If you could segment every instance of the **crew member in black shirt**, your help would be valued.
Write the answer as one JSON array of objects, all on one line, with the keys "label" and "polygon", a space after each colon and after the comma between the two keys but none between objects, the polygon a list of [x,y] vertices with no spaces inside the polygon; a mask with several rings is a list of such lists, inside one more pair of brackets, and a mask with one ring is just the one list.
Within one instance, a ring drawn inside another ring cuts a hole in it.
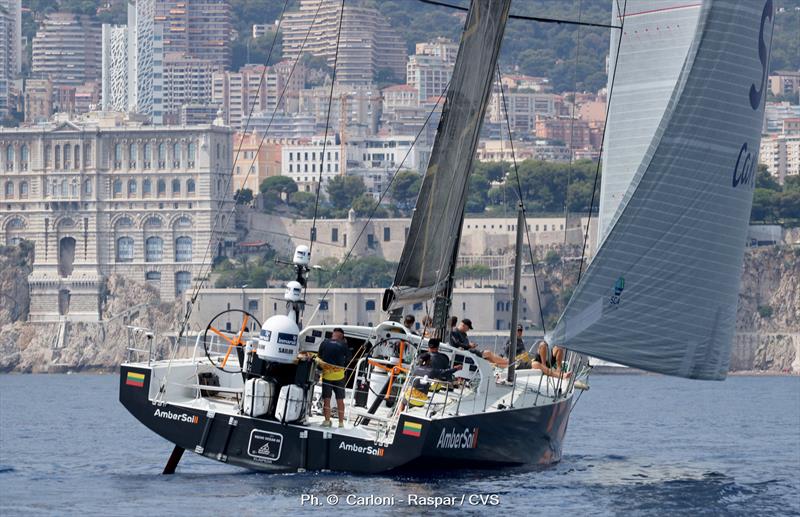
[{"label": "crew member in black shirt", "polygon": [[324,421],[322,425],[327,428],[331,426],[331,399],[332,393],[336,395],[338,417],[340,429],[344,426],[344,404],[346,377],[345,379],[346,367],[350,359],[350,352],[345,339],[343,330],[337,327],[333,330],[331,338],[323,341],[318,349],[317,362],[323,372],[322,377],[322,390]]}]

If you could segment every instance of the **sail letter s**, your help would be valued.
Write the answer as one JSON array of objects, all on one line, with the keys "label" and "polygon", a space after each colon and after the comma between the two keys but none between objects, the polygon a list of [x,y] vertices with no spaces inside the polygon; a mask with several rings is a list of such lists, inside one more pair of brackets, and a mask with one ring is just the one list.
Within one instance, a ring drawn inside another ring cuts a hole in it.
[{"label": "sail letter s", "polygon": [[750,104],[753,110],[758,110],[760,105],[766,83],[768,71],[768,48],[764,41],[765,23],[768,17],[771,23],[773,20],[773,4],[772,0],[767,0],[764,6],[762,13],[760,25],[758,48],[759,52],[759,58],[762,68],[762,75],[758,90],[755,84],[751,84],[749,94]]}]

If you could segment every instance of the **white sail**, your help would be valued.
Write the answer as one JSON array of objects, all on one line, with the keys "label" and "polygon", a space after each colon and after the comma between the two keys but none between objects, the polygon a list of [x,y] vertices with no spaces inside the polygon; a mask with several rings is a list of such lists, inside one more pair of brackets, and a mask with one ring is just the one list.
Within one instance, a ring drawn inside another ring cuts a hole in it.
[{"label": "white sail", "polygon": [[[751,206],[766,89],[773,20],[773,1],[704,0],[702,4],[692,41],[667,105],[647,149],[630,181],[602,244],[548,341],[607,360],[651,371],[692,378],[724,379],[728,368],[746,234]],[[617,167],[609,158],[604,173]],[[626,123],[622,120],[613,120],[610,128]]]},{"label": "white sail", "polygon": [[[603,170],[598,222],[599,244],[603,241],[622,200],[638,168],[646,163],[643,159],[651,144],[679,79],[697,29],[697,24],[701,10],[701,2],[690,3],[685,0],[628,0],[624,7],[625,11],[624,32],[611,31],[609,66],[609,90],[613,89],[614,102],[610,104],[608,120],[603,146]],[[613,1],[613,23],[619,25],[621,4]]]}]

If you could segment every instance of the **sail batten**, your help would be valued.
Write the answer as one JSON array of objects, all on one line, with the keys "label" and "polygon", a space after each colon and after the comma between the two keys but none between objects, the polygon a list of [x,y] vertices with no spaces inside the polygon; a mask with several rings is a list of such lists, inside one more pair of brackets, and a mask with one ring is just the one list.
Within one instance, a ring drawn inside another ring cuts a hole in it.
[{"label": "sail batten", "polygon": [[511,0],[472,0],[436,137],[392,288],[384,295],[383,310],[389,310],[407,304],[432,298],[446,289],[452,270],[466,202],[469,177],[471,173],[479,135],[491,91],[499,50],[510,8]]},{"label": "sail batten", "polygon": [[[609,361],[656,372],[697,379],[723,379],[727,373],[735,323],[739,284],[754,184],[768,66],[768,52],[772,31],[772,1],[705,0],[697,13],[696,30],[684,55],[673,56],[682,64],[657,125],[649,129],[652,139],[646,146],[615,141],[614,129],[623,126],[637,108],[613,109],[613,102],[620,102],[615,92],[609,117],[607,142],[612,152],[604,159],[604,174],[609,177],[603,184],[616,198],[610,198],[607,191],[601,245],[553,332],[548,335],[549,341]],[[637,60],[625,51],[629,39],[646,37],[629,32],[627,22],[618,65],[635,66]],[[637,11],[654,4],[665,5],[670,2],[650,0],[628,1],[628,8]],[[664,91],[654,91],[653,96],[663,102]]]}]

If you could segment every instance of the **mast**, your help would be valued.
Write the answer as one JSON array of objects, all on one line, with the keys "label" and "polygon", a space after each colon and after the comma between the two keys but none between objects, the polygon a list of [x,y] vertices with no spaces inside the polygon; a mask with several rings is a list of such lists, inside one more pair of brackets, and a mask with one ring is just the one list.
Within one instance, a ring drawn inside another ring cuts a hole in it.
[{"label": "mast", "polygon": [[512,294],[512,310],[510,340],[508,355],[508,374],[507,378],[508,382],[513,382],[515,377],[515,368],[513,359],[516,355],[517,341],[517,335],[516,330],[518,323],[518,317],[521,279],[521,262],[523,243],[523,231],[525,224],[523,206],[521,201],[518,206],[516,242],[515,250],[514,271],[514,278]]}]

